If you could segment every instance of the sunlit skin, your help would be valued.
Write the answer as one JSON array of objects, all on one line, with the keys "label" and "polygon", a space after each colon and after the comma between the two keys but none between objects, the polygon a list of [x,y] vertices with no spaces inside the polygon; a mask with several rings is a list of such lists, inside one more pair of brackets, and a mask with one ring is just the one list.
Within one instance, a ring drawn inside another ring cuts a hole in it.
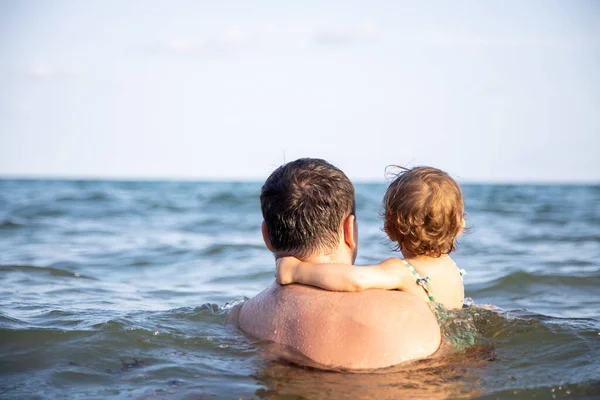
[{"label": "sunlit skin", "polygon": [[[429,298],[421,286],[417,284],[415,277],[398,258],[389,258],[375,265],[361,266],[354,266],[348,263],[301,261],[293,257],[284,257],[277,260],[277,267],[276,278],[278,283],[284,285],[292,283],[299,283],[319,287],[326,290],[347,292],[371,289],[396,289],[413,294],[429,303]],[[416,256],[405,249],[402,253],[404,257],[417,271],[421,276],[432,278],[427,285],[437,302],[448,308],[461,308],[464,300],[464,289],[458,268],[449,256],[445,254],[439,257]]]},{"label": "sunlit skin", "polygon": [[[245,303],[239,313],[239,325],[242,330],[258,339],[276,342],[290,347],[323,366],[351,369],[367,369],[387,367],[411,360],[425,358],[436,352],[441,342],[440,328],[428,305],[417,296],[399,291],[368,290],[355,293],[333,292],[302,285],[291,285],[281,286],[274,283],[269,287]],[[357,233],[355,216],[350,215],[343,220],[339,230],[340,234],[338,247],[329,253],[315,253],[300,260],[309,263],[337,263],[350,264],[354,261],[357,245]],[[263,222],[263,237],[268,248],[272,250],[265,227]]]}]

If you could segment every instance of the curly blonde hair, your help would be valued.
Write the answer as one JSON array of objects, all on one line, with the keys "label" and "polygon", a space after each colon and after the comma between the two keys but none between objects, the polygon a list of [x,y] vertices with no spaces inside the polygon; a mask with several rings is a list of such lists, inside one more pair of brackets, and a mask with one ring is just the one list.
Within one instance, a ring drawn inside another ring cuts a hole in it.
[{"label": "curly blonde hair", "polygon": [[461,190],[458,184],[445,172],[435,168],[424,166],[408,169],[400,167],[402,171],[397,174],[388,188],[383,200],[384,214],[384,229],[390,240],[396,242],[398,250],[408,250],[416,256],[439,257],[443,254],[448,254],[455,250],[457,237],[461,232],[464,226],[464,202]]}]

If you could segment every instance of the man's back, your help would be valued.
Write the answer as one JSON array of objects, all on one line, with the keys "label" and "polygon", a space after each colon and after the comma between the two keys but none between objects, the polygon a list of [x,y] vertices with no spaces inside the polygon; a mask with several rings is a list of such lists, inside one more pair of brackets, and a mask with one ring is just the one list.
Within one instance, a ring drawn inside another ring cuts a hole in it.
[{"label": "man's back", "polygon": [[273,284],[255,297],[247,301],[240,311],[239,322],[241,329],[258,339],[271,341],[291,347],[319,364],[352,369],[382,368],[411,360],[427,357],[436,351],[441,341],[440,329],[427,304],[415,296],[402,292],[375,290],[352,293],[330,292],[302,285],[289,285],[284,287]]}]

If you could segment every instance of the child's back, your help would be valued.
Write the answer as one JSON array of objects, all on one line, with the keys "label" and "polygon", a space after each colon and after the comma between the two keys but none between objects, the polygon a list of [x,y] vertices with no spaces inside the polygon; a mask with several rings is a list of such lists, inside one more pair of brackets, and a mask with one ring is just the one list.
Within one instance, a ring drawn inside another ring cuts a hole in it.
[{"label": "child's back", "polygon": [[[461,308],[464,300],[464,290],[461,273],[456,264],[452,261],[450,257],[444,256],[436,259],[419,258],[415,259],[403,260],[412,266],[422,278],[428,277],[429,281],[424,284],[428,292],[414,280],[414,285],[405,286],[401,288],[403,290],[418,296],[427,301],[433,296],[433,301],[441,304],[447,308]],[[395,259],[399,263],[403,263],[402,268],[408,268],[401,260]]]}]

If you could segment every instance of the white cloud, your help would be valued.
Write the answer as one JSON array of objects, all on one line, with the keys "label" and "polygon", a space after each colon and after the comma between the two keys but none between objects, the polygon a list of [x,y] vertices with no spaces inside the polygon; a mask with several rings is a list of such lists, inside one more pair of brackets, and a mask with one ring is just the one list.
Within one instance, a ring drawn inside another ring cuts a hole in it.
[{"label": "white cloud", "polygon": [[398,37],[395,42],[403,45],[412,46],[426,47],[430,46],[435,47],[513,47],[570,48],[579,47],[581,48],[598,46],[599,41],[583,37],[552,37],[546,36],[542,37],[508,36],[498,36],[480,35],[473,33],[460,33],[444,31],[429,31],[418,34]]},{"label": "white cloud", "polygon": [[43,78],[48,77],[54,74],[55,70],[47,63],[39,62],[26,67],[26,74],[27,74],[33,77]]},{"label": "white cloud", "polygon": [[161,51],[176,53],[198,53],[206,51],[223,50],[235,49],[250,43],[251,36],[249,31],[241,27],[232,26],[217,33],[200,37],[178,36],[164,42],[157,47]]},{"label": "white cloud", "polygon": [[220,43],[230,46],[236,46],[245,44],[249,42],[250,38],[250,33],[243,28],[239,27],[230,27],[219,35],[218,40]]},{"label": "white cloud", "polygon": [[53,65],[47,62],[43,61],[38,61],[20,68],[20,74],[30,78],[39,79],[70,78],[80,74],[79,72],[73,68],[59,67]]},{"label": "white cloud", "polygon": [[318,29],[313,38],[316,43],[322,45],[346,45],[372,42],[377,41],[380,37],[380,30],[378,25],[371,21],[366,21],[362,23],[354,26],[335,26]]},{"label": "white cloud", "polygon": [[369,40],[374,40],[378,39],[380,34],[380,30],[377,24],[371,21],[366,21],[358,26],[357,30],[358,34],[358,37]]},{"label": "white cloud", "polygon": [[190,52],[196,52],[201,50],[206,47],[206,40],[195,40],[185,37],[176,37],[167,44],[167,49],[174,52],[183,52],[181,53]]}]

